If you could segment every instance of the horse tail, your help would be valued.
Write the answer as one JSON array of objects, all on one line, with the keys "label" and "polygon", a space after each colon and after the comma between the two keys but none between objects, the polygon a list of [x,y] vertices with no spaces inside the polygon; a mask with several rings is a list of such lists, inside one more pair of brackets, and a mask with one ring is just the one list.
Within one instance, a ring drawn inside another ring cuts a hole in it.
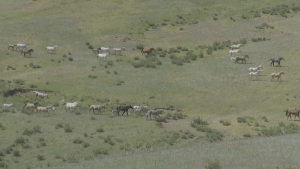
[{"label": "horse tail", "polygon": [[283,111],[287,112],[286,113],[286,116],[288,116],[288,109],[287,109]]}]

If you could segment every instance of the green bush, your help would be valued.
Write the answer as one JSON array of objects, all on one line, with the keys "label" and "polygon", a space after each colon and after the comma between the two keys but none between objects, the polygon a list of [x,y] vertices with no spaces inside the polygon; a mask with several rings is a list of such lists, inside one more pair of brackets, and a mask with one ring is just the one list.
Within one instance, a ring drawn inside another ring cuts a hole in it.
[{"label": "green bush", "polygon": [[232,124],[228,121],[226,120],[225,120],[220,120],[220,124],[221,122],[224,126],[228,126]]},{"label": "green bush", "polygon": [[24,83],[26,82],[22,79],[15,79],[13,80],[15,84],[22,85],[26,84]]},{"label": "green bush", "polygon": [[220,162],[220,161],[216,159],[217,160],[211,161],[213,160],[208,160],[205,165],[205,169],[221,169]]},{"label": "green bush", "polygon": [[246,117],[237,117],[237,122],[240,123],[246,123],[247,121]]},{"label": "green bush", "polygon": [[224,136],[220,131],[215,130],[211,129],[213,130],[209,130],[206,132],[207,140],[210,142],[222,141],[222,140]]},{"label": "green bush", "polygon": [[79,144],[83,143],[83,140],[79,138],[75,138],[73,141],[74,144]]}]

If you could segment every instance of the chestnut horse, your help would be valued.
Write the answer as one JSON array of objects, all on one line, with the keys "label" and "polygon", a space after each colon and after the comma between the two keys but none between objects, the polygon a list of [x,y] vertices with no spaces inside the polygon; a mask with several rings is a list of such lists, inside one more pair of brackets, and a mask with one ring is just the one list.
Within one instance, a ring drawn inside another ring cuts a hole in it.
[{"label": "chestnut horse", "polygon": [[152,48],[148,49],[142,49],[142,52],[141,50],[142,56],[145,52],[147,54],[151,53],[154,49],[155,48]]},{"label": "chestnut horse", "polygon": [[24,54],[24,58],[27,54],[29,54],[31,58],[31,52],[34,52],[33,49],[30,49],[26,51],[21,51],[21,54]]},{"label": "chestnut horse", "polygon": [[294,121],[297,115],[298,116],[300,120],[299,112],[300,114],[300,109],[298,110],[294,109],[296,110],[287,110],[289,109],[283,111],[286,112],[287,119],[288,121],[289,116],[292,121],[291,115],[293,114],[294,116]]}]

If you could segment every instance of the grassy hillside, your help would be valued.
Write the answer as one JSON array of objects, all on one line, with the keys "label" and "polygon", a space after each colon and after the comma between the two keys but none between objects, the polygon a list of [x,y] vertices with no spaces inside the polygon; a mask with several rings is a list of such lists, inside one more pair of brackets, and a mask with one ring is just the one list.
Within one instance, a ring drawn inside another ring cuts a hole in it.
[{"label": "grassy hillside", "polygon": [[[61,166],[67,163],[75,163],[96,158],[109,157],[113,160],[116,155],[160,149],[165,149],[177,146],[226,140],[240,139],[246,137],[271,136],[298,132],[300,128],[297,121],[287,121],[283,110],[299,108],[298,72],[299,32],[299,14],[300,4],[294,0],[284,1],[243,1],[229,0],[222,4],[216,1],[128,1],[65,0],[27,1],[14,0],[0,2],[0,70],[1,103],[15,103],[12,108],[0,110],[1,137],[3,141],[0,147],[0,168],[35,168],[51,166]],[[158,107],[171,107],[184,111],[176,114],[166,113],[159,119],[146,121],[143,114],[139,115],[119,116],[111,115],[110,110],[121,104],[148,105],[151,110]],[[112,52],[106,60],[99,60],[90,48],[97,48],[102,46],[126,47],[121,56]],[[240,55],[250,55],[245,64],[231,62],[228,53],[228,45],[243,42]],[[55,106],[57,110],[49,115],[22,109],[25,102],[40,102],[41,106]],[[28,48],[35,49],[31,57],[24,57],[18,51],[7,50],[7,44],[29,43]],[[263,71],[256,81],[248,78],[248,68],[263,65]],[[99,116],[89,113],[88,106],[92,104],[101,104],[107,107]],[[80,101],[82,106],[72,112],[65,112],[64,103]],[[281,67],[269,66],[269,58],[284,57]],[[285,71],[281,81],[270,82],[270,73]],[[49,98],[42,99],[36,98],[31,90],[40,90],[48,93]],[[140,46],[147,48],[154,47],[155,51],[152,55],[146,56],[140,53]],[[8,97],[3,97],[6,93],[17,88],[30,89],[25,92],[17,93]],[[44,47],[58,45],[56,53],[49,54]],[[209,124],[197,124],[197,116]],[[223,125],[220,121],[228,123]]]}]

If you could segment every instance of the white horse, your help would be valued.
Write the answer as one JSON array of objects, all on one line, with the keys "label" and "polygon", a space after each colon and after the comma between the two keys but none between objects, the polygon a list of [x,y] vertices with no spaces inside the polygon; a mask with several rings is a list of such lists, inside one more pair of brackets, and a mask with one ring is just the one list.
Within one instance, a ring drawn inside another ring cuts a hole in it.
[{"label": "white horse", "polygon": [[232,57],[233,53],[235,56],[236,54],[241,52],[241,50],[239,49],[235,49],[237,50],[229,50],[228,54],[229,53]]},{"label": "white horse", "polygon": [[3,108],[8,108],[12,106],[14,104],[12,103],[10,104],[3,104]]},{"label": "white horse", "polygon": [[230,59],[231,61],[235,61],[236,59],[236,57],[231,57]]},{"label": "white horse", "polygon": [[101,59],[101,58],[106,59],[106,57],[110,54],[108,53],[104,53],[102,54],[101,52],[99,55],[98,53],[98,58]]},{"label": "white horse", "polygon": [[71,103],[67,102],[66,105],[65,110],[66,108],[66,112],[69,108],[69,110],[72,109],[74,110],[79,104],[80,106],[80,102],[75,102]]},{"label": "white horse", "polygon": [[101,47],[100,49],[101,53],[104,52],[109,53],[110,52],[110,48],[112,48],[112,46],[108,46],[110,47]]},{"label": "white horse", "polygon": [[56,52],[56,50],[55,49],[59,46],[55,45],[51,47],[51,46],[46,47],[47,51],[48,54],[49,50],[51,52]]},{"label": "white horse", "polygon": [[273,81],[273,78],[276,77],[278,82],[279,78],[281,81],[281,75],[286,73],[282,72],[284,71],[280,71],[279,73],[273,73],[269,76],[271,77],[271,81]]},{"label": "white horse", "polygon": [[252,80],[252,76],[255,76],[256,78],[257,79],[259,75],[260,72],[262,72],[262,70],[258,70],[257,72],[250,72],[249,75],[249,80],[251,78]]},{"label": "white horse", "polygon": [[120,56],[123,49],[124,52],[125,51],[125,47],[121,47],[123,48],[113,48],[114,54],[119,53]]},{"label": "white horse", "polygon": [[260,69],[262,69],[262,66],[260,65],[257,67],[251,67],[248,69],[250,73],[251,72],[256,72]]},{"label": "white horse", "polygon": [[49,110],[52,111],[50,110],[54,111],[54,108],[50,107],[52,106],[49,106],[45,107],[37,107],[37,112],[47,112],[49,115]]},{"label": "white horse", "polygon": [[42,100],[45,96],[46,97],[48,98],[48,94],[39,92],[38,91],[34,91],[32,92],[36,93],[36,99],[37,97],[41,97]]},{"label": "white horse", "polygon": [[243,45],[241,44],[237,44],[235,45],[231,45],[230,48],[231,50],[238,49]]},{"label": "white horse", "polygon": [[25,43],[27,44],[20,44],[20,43],[16,45],[16,50],[18,50],[23,49],[21,50],[27,49],[26,46],[30,44]]}]

